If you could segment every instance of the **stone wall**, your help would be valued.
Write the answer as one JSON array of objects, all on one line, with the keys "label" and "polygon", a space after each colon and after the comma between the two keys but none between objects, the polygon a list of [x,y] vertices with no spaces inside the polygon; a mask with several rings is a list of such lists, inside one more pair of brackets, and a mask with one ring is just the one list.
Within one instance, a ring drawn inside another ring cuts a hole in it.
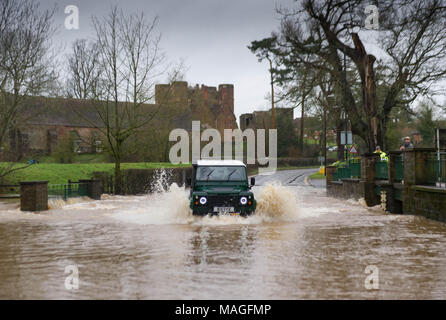
[{"label": "stone wall", "polygon": [[341,179],[341,181],[331,181],[334,173],[337,169],[334,167],[329,167],[327,170],[327,176],[329,179],[327,182],[327,195],[330,196],[347,199],[357,199],[363,198],[369,207],[381,204],[381,197],[375,193],[375,164],[379,157],[377,154],[365,154],[361,156],[361,179]]},{"label": "stone wall", "polygon": [[353,199],[358,200],[363,197],[362,186],[359,179],[342,179],[342,181],[334,181],[327,185],[327,195],[333,197],[344,199]]},{"label": "stone wall", "polygon": [[[381,203],[381,197],[385,204],[386,210],[391,213],[402,213],[407,214],[420,215],[430,219],[446,222],[446,189],[429,185],[429,182],[434,180],[432,176],[433,172],[429,169],[427,161],[430,154],[435,150],[430,148],[415,148],[404,152],[404,182],[399,182],[395,181],[395,157],[399,155],[399,152],[390,153],[389,168],[389,181],[379,181],[375,180],[375,169],[376,155],[363,155],[361,158],[361,181],[355,181],[355,179],[341,179],[341,181],[332,181],[336,168],[332,167],[327,167],[327,195],[343,199],[354,198],[352,199],[364,198],[368,206],[377,205]],[[376,187],[381,187],[381,195],[376,195]]]},{"label": "stone wall", "polygon": [[407,193],[403,203],[403,213],[408,214],[420,215],[430,219],[446,222],[446,189],[444,189],[426,186],[412,186],[406,190]]},{"label": "stone wall", "polygon": [[[188,167],[184,168],[152,169],[130,169],[122,170],[122,193],[126,195],[133,195],[150,193],[167,189],[171,184],[175,183],[180,186],[184,185],[188,186],[188,178],[191,178],[192,174],[192,167]],[[101,182],[101,193],[113,193],[113,174],[106,172],[94,172],[93,177]]]}]

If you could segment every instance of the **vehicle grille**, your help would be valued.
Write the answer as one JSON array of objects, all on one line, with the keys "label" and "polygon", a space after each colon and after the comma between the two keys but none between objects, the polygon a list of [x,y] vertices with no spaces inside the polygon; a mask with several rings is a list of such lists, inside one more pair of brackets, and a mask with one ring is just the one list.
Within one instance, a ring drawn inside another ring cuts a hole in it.
[{"label": "vehicle grille", "polygon": [[239,196],[209,196],[208,199],[208,205],[211,206],[235,206],[239,205]]}]

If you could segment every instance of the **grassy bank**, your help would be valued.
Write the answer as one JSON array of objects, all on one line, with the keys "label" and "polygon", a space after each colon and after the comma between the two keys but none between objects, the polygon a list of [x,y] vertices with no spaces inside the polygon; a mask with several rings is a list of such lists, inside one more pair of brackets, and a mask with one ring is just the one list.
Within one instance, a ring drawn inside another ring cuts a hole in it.
[{"label": "grassy bank", "polygon": [[[113,172],[114,167],[114,163],[78,163],[70,164],[48,163],[38,163],[30,166],[22,170],[15,171],[6,177],[7,183],[12,184],[16,184],[22,181],[47,180],[51,183],[56,184],[66,183],[68,180],[77,181],[80,179],[86,179],[91,178],[93,171],[100,171]],[[121,169],[135,169],[158,168],[186,167],[190,165],[173,165],[170,163],[121,163]],[[5,166],[7,163],[0,163],[0,166]],[[17,166],[21,166],[24,164],[17,164]]]},{"label": "grassy bank", "polygon": [[[40,163],[32,165],[24,169],[16,171],[8,175],[5,182],[8,184],[17,184],[21,181],[28,181],[47,180],[53,184],[58,184],[67,183],[68,180],[77,181],[80,179],[87,179],[91,178],[93,172],[98,171],[108,172],[112,173],[114,169],[114,163],[96,163],[97,158],[92,158],[93,161],[89,163],[77,163],[67,164],[40,162]],[[187,167],[191,165],[174,165],[170,163],[121,163],[121,169],[142,169],[183,167]],[[292,170],[301,169],[318,168],[318,166],[309,166],[305,167],[301,166],[285,166],[277,168],[277,170]],[[254,175],[258,174],[257,168],[249,171],[249,175]],[[8,165],[9,164],[0,162],[0,167]],[[87,161],[89,160],[85,157],[81,160]],[[51,160],[49,159],[39,159],[39,161],[46,160]],[[23,166],[23,164],[16,164],[16,166]]]},{"label": "grassy bank", "polygon": [[287,170],[291,170],[306,169],[319,168],[319,166],[284,166],[282,167],[278,167],[277,169],[278,171]]},{"label": "grassy bank", "polygon": [[326,178],[325,175],[318,172],[314,173],[310,175],[310,179],[324,179]]},{"label": "grassy bank", "polygon": [[[282,166],[277,168],[277,171],[290,170],[309,169],[314,169],[319,168],[319,166]],[[256,168],[252,168],[248,169],[248,175],[252,176],[254,175],[258,175],[258,169]]]}]

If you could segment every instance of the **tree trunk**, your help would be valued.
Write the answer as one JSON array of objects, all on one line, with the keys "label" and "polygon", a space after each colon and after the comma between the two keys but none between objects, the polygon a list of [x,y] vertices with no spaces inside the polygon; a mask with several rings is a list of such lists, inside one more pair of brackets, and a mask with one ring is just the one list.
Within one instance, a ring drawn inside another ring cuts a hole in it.
[{"label": "tree trunk", "polygon": [[302,97],[302,107],[301,112],[300,131],[300,135],[299,148],[301,153],[303,154],[304,138],[304,124],[305,106],[305,98],[303,94]]},{"label": "tree trunk", "polygon": [[345,146],[341,145],[341,137],[340,133],[343,129],[344,125],[344,121],[342,119],[338,119],[337,124],[336,130],[337,134],[336,137],[336,141],[338,149],[337,152],[337,160],[339,161],[343,161],[344,159],[344,147]]},{"label": "tree trunk", "polygon": [[367,54],[363,45],[357,34],[353,34],[352,36],[357,54],[355,61],[360,75],[362,88],[363,105],[368,124],[368,131],[365,136],[368,149],[369,152],[373,152],[378,144],[382,147],[383,139],[383,135],[381,123],[376,106],[376,87],[374,69],[374,63],[376,59],[373,55]]},{"label": "tree trunk", "polygon": [[116,146],[115,160],[114,177],[115,179],[114,184],[115,194],[122,194],[122,187],[121,166],[121,143],[117,141]]},{"label": "tree trunk", "polygon": [[121,164],[120,160],[116,160],[115,163],[114,174],[115,182],[114,184],[115,194],[119,194],[118,195],[122,193],[121,182]]}]

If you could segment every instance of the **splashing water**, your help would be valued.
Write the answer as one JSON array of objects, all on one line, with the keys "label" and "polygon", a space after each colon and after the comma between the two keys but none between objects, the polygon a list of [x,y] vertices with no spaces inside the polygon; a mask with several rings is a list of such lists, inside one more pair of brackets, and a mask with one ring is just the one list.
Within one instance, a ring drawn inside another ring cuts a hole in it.
[{"label": "splashing water", "polygon": [[92,201],[90,198],[86,197],[78,197],[74,198],[67,198],[66,202],[62,199],[49,199],[48,203],[48,207],[50,210],[53,209],[59,209],[63,208],[67,205],[82,203],[88,201]]},{"label": "splashing water", "polygon": [[102,195],[101,201],[94,201],[81,198],[68,199],[66,202],[60,199],[50,200],[49,207],[55,213],[62,210],[63,212],[80,210],[98,213],[102,216],[107,216],[123,222],[145,225],[184,224],[201,225],[259,224],[266,222],[295,221],[301,217],[297,203],[294,189],[283,186],[279,183],[270,183],[254,189],[257,205],[256,212],[251,216],[243,217],[228,215],[204,216],[193,216],[189,204],[189,190],[174,183],[170,185],[171,175],[165,170],[156,170],[147,189],[151,191],[142,196],[118,196]]},{"label": "splashing water", "polygon": [[261,217],[263,220],[268,222],[273,221],[294,221],[300,216],[298,207],[295,196],[287,187],[283,186],[279,183],[274,182],[272,183],[268,183],[260,189],[259,195],[257,197],[257,206],[255,214]]},{"label": "splashing water", "polygon": [[138,202],[132,202],[132,207],[122,210],[112,215],[112,217],[122,221],[140,224],[188,224],[194,221],[189,205],[188,193],[184,187],[180,187],[174,182],[167,191],[150,194],[145,196]]},{"label": "splashing water", "polygon": [[[201,217],[197,216],[193,216],[189,206],[189,191],[181,187],[174,183],[165,191],[160,190],[159,192],[146,195],[138,202],[133,204],[131,208],[120,210],[112,215],[113,218],[126,222],[141,224],[183,224],[206,225],[250,224],[256,224],[264,222],[283,221],[295,221],[299,216],[298,209],[294,194],[286,187],[276,183],[267,185],[261,188],[257,197],[257,210],[252,216],[246,217],[241,217],[229,215],[207,216]],[[155,186],[163,186],[163,181],[154,181]],[[166,176],[160,174],[160,179],[164,179]]]},{"label": "splashing water", "polygon": [[146,190],[148,192],[153,192],[158,193],[167,191],[171,188],[169,182],[172,176],[172,173],[167,171],[164,169],[158,169],[154,171],[152,181],[151,183]]}]

